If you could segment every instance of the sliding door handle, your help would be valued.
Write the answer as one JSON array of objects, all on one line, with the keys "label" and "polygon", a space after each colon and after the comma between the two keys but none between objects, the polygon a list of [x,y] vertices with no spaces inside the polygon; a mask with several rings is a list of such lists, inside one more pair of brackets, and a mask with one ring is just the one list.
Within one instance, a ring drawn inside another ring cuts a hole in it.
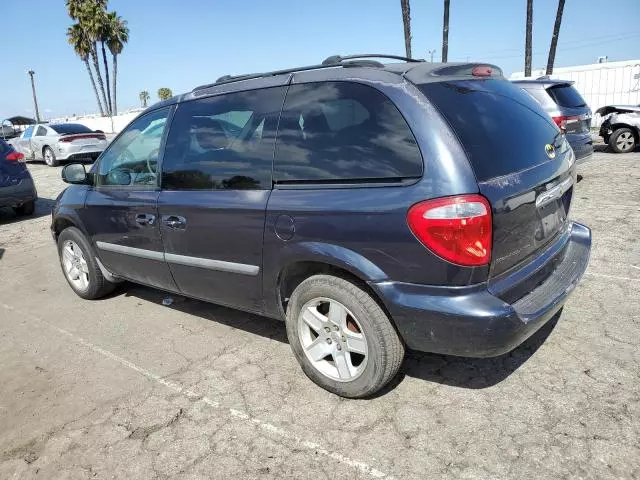
[{"label": "sliding door handle", "polygon": [[137,214],[135,220],[139,225],[153,225],[155,222],[155,216],[150,214]]}]

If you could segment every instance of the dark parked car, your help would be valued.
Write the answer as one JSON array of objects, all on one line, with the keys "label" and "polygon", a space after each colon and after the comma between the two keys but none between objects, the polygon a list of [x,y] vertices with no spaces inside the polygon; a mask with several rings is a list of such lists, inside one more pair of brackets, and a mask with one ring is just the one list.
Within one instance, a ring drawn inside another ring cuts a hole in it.
[{"label": "dark parked car", "polygon": [[519,80],[513,82],[522,88],[537,100],[543,108],[563,132],[574,151],[578,165],[591,159],[593,154],[593,143],[590,131],[592,115],[591,110],[572,82],[542,78],[537,80]]},{"label": "dark parked car", "polygon": [[321,65],[236,77],[227,77],[151,107],[131,123],[103,153],[88,175],[79,163],[66,166],[62,177],[72,185],[58,197],[53,214],[52,230],[66,279],[78,295],[89,300],[105,295],[122,279],[284,320],[290,344],[305,373],[317,384],[344,397],[364,397],[382,388],[398,371],[406,348],[464,356],[495,356],[513,349],[558,313],[587,266],[592,236],[588,228],[567,219],[576,180],[575,156],[561,132],[530,96],[503,78],[498,67],[472,63],[443,65],[414,61],[386,64],[359,57],[330,57]]},{"label": "dark parked car", "polygon": [[17,215],[30,215],[34,212],[37,195],[34,183],[25,163],[24,155],[16,151],[8,144],[4,140],[0,139],[0,207],[12,207]]}]

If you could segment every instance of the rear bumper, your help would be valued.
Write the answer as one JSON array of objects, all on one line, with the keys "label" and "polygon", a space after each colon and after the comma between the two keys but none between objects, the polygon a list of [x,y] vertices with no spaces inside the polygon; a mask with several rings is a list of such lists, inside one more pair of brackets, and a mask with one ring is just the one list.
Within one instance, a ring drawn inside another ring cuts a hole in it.
[{"label": "rear bumper", "polygon": [[[475,357],[490,357],[506,353],[520,344],[538,330],[559,311],[579,281],[587,267],[591,244],[591,233],[587,227],[574,223],[563,237],[527,267],[502,278],[497,282],[466,287],[439,287],[393,282],[383,282],[371,284],[384,301],[402,337],[410,349],[444,354]],[[537,282],[528,289],[528,293],[515,301],[509,300],[516,287],[533,281]],[[542,272],[546,272],[542,281],[537,280]]]},{"label": "rear bumper", "polygon": [[593,140],[590,133],[583,134],[567,134],[566,137],[574,152],[576,159],[576,164],[584,163],[593,158]]},{"label": "rear bumper", "polygon": [[19,206],[29,201],[37,199],[37,195],[34,183],[31,178],[25,178],[15,185],[0,187],[0,207],[14,207]]}]

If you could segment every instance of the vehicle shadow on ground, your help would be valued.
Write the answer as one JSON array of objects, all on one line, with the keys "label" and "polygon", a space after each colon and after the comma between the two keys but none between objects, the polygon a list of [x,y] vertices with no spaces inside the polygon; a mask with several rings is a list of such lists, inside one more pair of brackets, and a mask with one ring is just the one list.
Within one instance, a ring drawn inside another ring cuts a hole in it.
[{"label": "vehicle shadow on ground", "polygon": [[162,304],[163,299],[167,297],[172,299],[172,303],[166,307],[190,315],[197,316],[240,330],[284,343],[288,343],[284,322],[261,316],[209,303],[172,294],[126,282],[124,282],[112,295],[123,294],[128,297],[132,296],[151,303]]},{"label": "vehicle shadow on ground", "polygon": [[50,215],[55,202],[55,200],[47,198],[39,198],[36,202],[35,212],[31,215],[20,216],[15,214],[12,208],[0,208],[0,225],[5,225],[25,221],[45,216]]},{"label": "vehicle shadow on ground", "polygon": [[[394,389],[406,376],[456,387],[470,389],[483,389],[498,384],[514,372],[530,358],[546,340],[556,326],[561,313],[560,311],[551,320],[520,346],[508,353],[495,358],[469,358],[409,351],[399,374],[394,380],[374,397],[384,396]],[[114,292],[114,296],[121,295],[132,296],[148,302],[161,304],[164,297],[170,297],[174,302],[166,307],[190,315],[199,316],[240,330],[284,343],[288,343],[285,326],[281,321],[175,295],[125,282]]]}]

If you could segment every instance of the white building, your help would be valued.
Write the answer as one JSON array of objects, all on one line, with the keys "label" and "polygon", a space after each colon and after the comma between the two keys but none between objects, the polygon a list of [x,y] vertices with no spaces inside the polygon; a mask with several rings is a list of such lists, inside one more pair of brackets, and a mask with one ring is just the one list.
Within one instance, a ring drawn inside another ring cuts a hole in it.
[{"label": "white building", "polygon": [[[598,63],[594,64],[555,68],[550,78],[555,79],[572,81],[594,113],[600,107],[613,104],[621,105],[640,105],[640,59],[623,61]],[[509,76],[511,80],[529,78],[535,79],[545,74],[545,69],[535,69],[530,77],[525,77],[523,72],[516,72]],[[601,122],[600,116],[595,116],[591,126],[598,126]]]}]

